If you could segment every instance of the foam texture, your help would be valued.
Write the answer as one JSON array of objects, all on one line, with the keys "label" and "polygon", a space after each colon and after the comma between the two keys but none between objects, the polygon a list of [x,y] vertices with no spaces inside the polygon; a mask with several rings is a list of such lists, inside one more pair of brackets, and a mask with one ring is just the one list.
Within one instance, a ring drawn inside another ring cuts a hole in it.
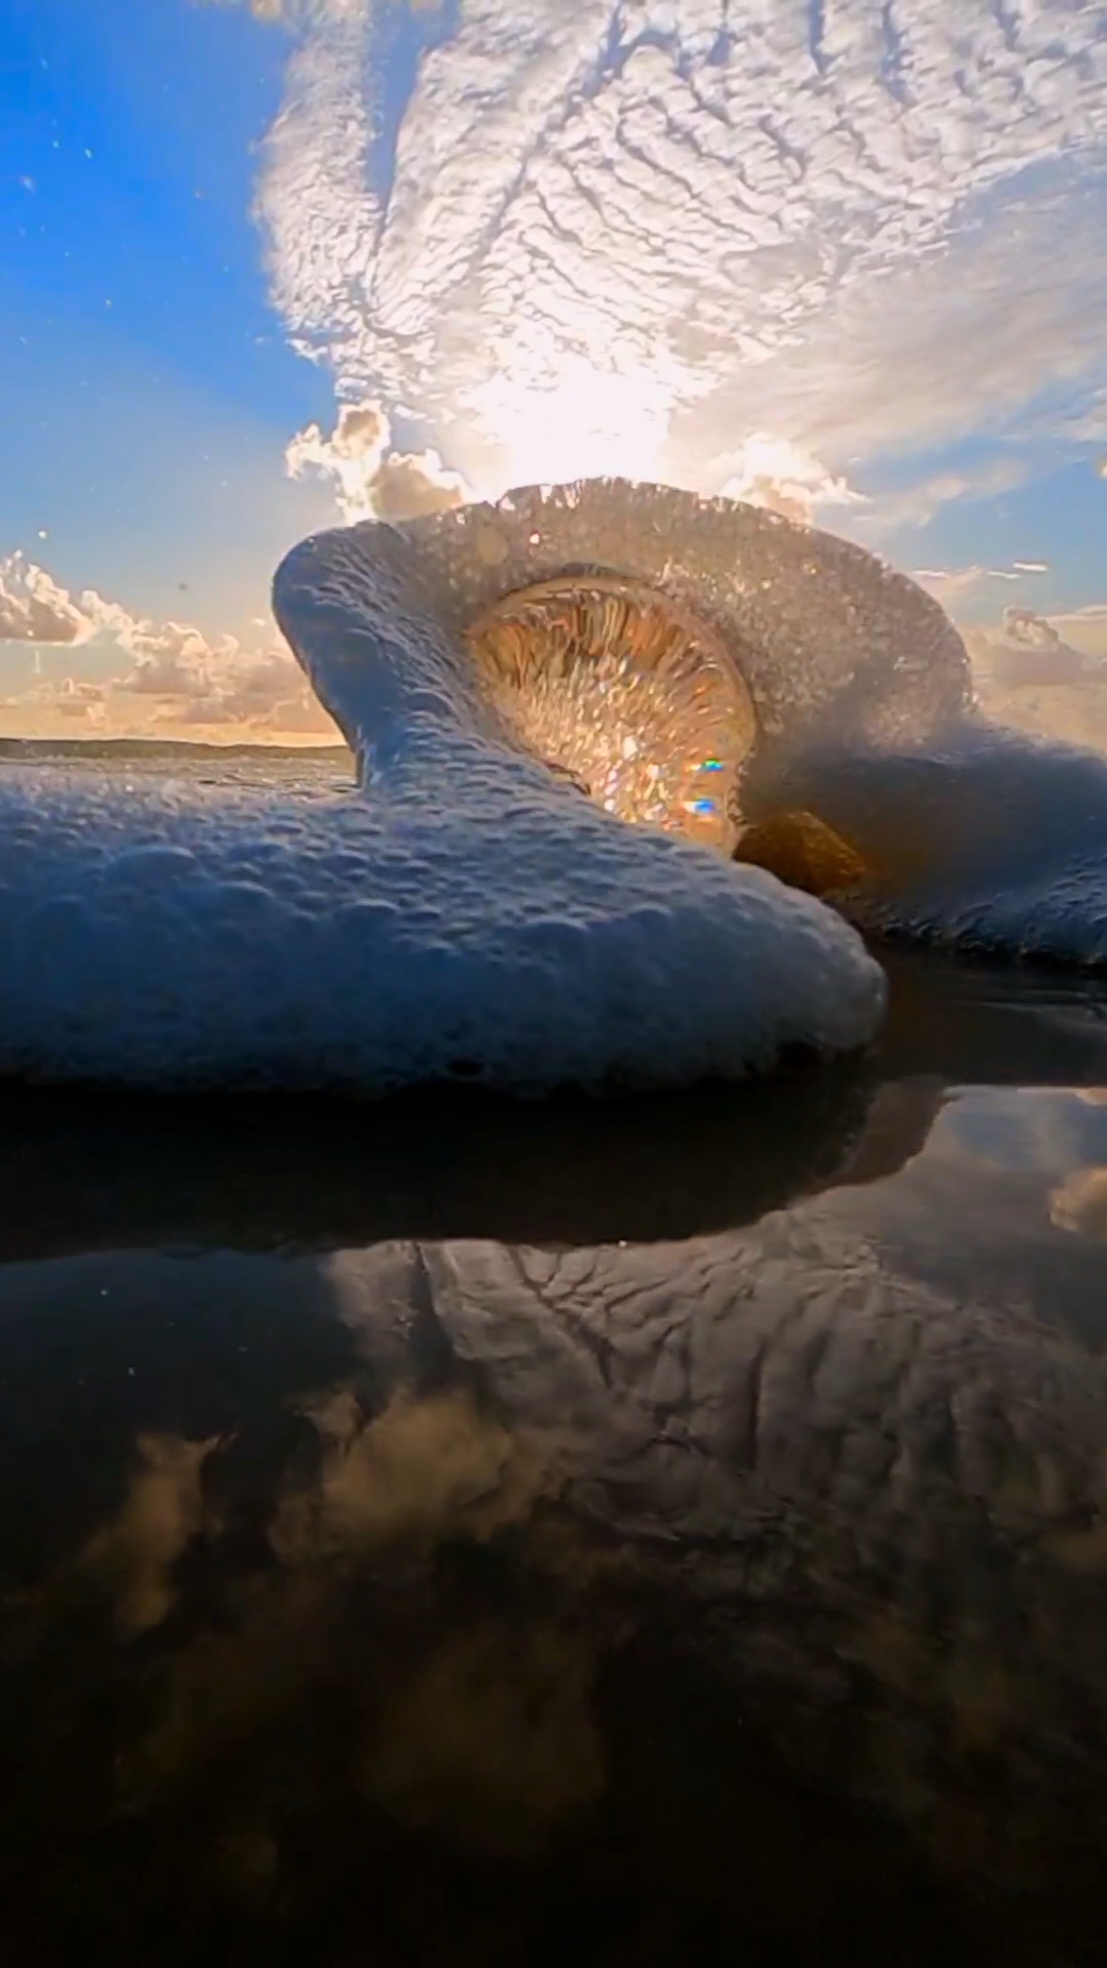
[{"label": "foam texture", "polygon": [[[342,1087],[374,1092],[457,1078],[533,1094],[561,1085],[663,1087],[766,1070],[795,1046],[830,1054],[864,1045],[883,1014],[884,980],[854,930],[914,937],[960,949],[1098,965],[1107,962],[1107,760],[992,728],[972,714],[964,646],[940,609],[914,585],[856,547],[753,509],[655,487],[601,481],[511,493],[505,500],[392,527],[369,525],[318,535],[294,550],[277,573],[273,602],[286,637],[359,759],[360,788],[328,796],[123,781],[8,766],[0,779],[0,918],[7,928],[0,982],[0,1073],[173,1086]],[[748,687],[756,728],[739,794],[747,818],[785,805],[813,810],[861,853],[872,878],[827,906],[677,837],[624,826],[522,750],[484,692],[465,631],[498,598],[555,575],[606,571],[665,592],[719,635]]]},{"label": "foam texture", "polygon": [[766,788],[767,803],[809,807],[840,832],[871,868],[871,880],[834,900],[850,918],[870,932],[910,937],[964,951],[1096,966],[1107,964],[1107,759],[1097,753],[1026,737],[977,719],[964,719],[931,742],[893,750],[837,749],[806,754]]},{"label": "foam texture", "polygon": [[[526,1094],[558,1087],[666,1087],[769,1069],[793,1047],[831,1054],[864,1045],[883,1016],[885,980],[852,927],[824,905],[677,837],[631,828],[601,811],[512,743],[482,695],[457,617],[464,581],[447,581],[429,541],[469,539],[460,564],[494,568],[501,593],[538,574],[527,495],[514,495],[492,552],[486,508],[409,533],[376,525],[323,534],[295,549],[277,573],[273,602],[284,633],[360,759],[361,788],[326,798],[281,798],[168,783],[143,786],[9,767],[0,781],[0,911],[9,931],[0,981],[0,1072],[41,1079],[110,1081],[154,1088],[256,1086],[383,1091],[459,1078]],[[744,544],[742,583],[753,591],[760,540],[766,587],[784,579],[769,549],[822,551],[746,509],[706,508]],[[859,579],[940,627],[926,598],[850,548]],[[604,486],[603,506],[628,542],[639,536],[644,488]],[[840,632],[820,688],[824,703],[850,689]],[[688,534],[698,501],[661,494],[661,506]],[[945,696],[960,689],[956,637],[946,640]],[[570,535],[579,527],[579,495],[552,500]],[[530,560],[518,566],[511,541],[525,522]],[[566,565],[572,542],[558,536],[543,551]],[[868,620],[856,599],[830,614]]]},{"label": "foam texture", "polygon": [[566,571],[619,574],[632,583],[658,590],[708,624],[734,657],[752,701],[758,725],[757,751],[774,756],[828,740],[888,744],[936,731],[971,707],[971,670],[961,637],[940,605],[903,574],[860,546],[759,508],[723,499],[704,499],[672,487],[598,478],[561,486],[517,488],[496,505],[472,505],[389,529],[353,528],[347,540],[391,578],[403,580],[414,548],[422,591],[446,630],[456,636],[503,593],[545,581]]},{"label": "foam texture", "polygon": [[7,947],[0,979],[0,1062],[7,1073],[155,1086],[347,1087],[375,1091],[458,1077],[533,1093],[561,1084],[662,1086],[770,1067],[782,1048],[802,1043],[831,1052],[863,1043],[883,1010],[883,977],[852,930],[821,905],[672,838],[630,831],[528,768],[476,745],[464,760],[428,742],[416,747],[416,775],[391,791],[295,803],[144,787],[123,797],[110,781],[11,772],[0,788],[0,886]]}]

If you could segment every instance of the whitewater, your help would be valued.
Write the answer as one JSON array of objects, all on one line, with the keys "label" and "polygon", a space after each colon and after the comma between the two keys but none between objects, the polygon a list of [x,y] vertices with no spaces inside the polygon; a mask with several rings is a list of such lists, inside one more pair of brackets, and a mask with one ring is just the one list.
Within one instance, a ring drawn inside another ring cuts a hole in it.
[{"label": "whitewater", "polygon": [[[399,527],[364,525],[315,536],[289,554],[274,580],[274,611],[286,638],[357,759],[357,780],[182,774],[5,759],[0,765],[0,1074],[32,1081],[105,1083],[153,1089],[331,1089],[373,1094],[450,1081],[532,1096],[560,1088],[661,1088],[767,1072],[797,1050],[825,1057],[861,1049],[879,1028],[887,999],[883,971],[860,933],[899,933],[1000,953],[1099,963],[1107,954],[1107,888],[1102,867],[1107,764],[1090,755],[1026,744],[976,719],[961,640],[934,601],[861,549],[753,508],[655,488],[604,482],[526,493]],[[525,746],[489,696],[465,628],[496,599],[566,571],[615,573],[699,613],[725,645],[752,708],[753,748],[733,769],[748,811],[809,809],[834,828],[866,864],[861,888],[821,899],[672,830],[630,825]]]}]

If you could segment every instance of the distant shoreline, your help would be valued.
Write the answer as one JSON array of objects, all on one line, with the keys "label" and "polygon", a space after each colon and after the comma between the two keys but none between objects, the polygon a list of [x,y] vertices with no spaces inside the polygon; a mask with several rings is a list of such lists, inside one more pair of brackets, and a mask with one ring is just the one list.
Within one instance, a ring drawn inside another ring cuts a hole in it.
[{"label": "distant shoreline", "polygon": [[290,745],[261,741],[224,743],[205,741],[134,738],[99,739],[29,738],[0,736],[0,761],[95,756],[101,758],[152,758],[185,754],[190,757],[221,759],[262,754],[290,758],[343,761],[353,756],[345,744],[302,744]]}]

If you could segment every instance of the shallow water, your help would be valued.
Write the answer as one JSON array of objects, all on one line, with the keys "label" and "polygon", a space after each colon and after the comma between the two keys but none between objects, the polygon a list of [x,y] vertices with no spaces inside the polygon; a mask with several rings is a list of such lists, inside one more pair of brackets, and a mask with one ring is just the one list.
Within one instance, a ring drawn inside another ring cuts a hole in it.
[{"label": "shallow water", "polygon": [[76,766],[84,773],[99,773],[126,791],[128,785],[146,782],[196,784],[217,788],[253,787],[295,796],[350,787],[355,777],[354,759],[345,745],[298,747],[140,740],[76,740],[0,738],[0,771],[10,777],[22,768],[57,773],[61,784]]},{"label": "shallow water", "polygon": [[177,1102],[7,1091],[0,1100],[6,1201],[0,1226],[0,1734],[7,1768],[2,1863],[9,1959],[64,1960],[94,1932],[120,1961],[253,1958],[292,1943],[326,1962],[551,1959],[586,1941],[593,1960],[667,1962],[720,1940],[758,1962],[970,1960],[987,1950],[1026,1964],[1099,1960],[1107,1815],[1107,1566],[1100,1517],[1107,1474],[1107,990],[1055,974],[894,956],[889,1027],[862,1064],[729,1091],[609,1105],[422,1099],[381,1107],[276,1100]]}]

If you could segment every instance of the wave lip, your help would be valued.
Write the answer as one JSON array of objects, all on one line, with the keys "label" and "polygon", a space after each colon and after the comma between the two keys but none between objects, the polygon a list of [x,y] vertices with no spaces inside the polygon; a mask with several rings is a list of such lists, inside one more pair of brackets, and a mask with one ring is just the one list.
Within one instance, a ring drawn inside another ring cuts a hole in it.
[{"label": "wave lip", "polygon": [[887,744],[939,730],[968,711],[972,700],[970,664],[961,637],[941,606],[907,577],[854,543],[742,502],[699,496],[670,486],[595,478],[565,485],[516,488],[495,505],[470,505],[387,529],[353,528],[383,570],[401,541],[418,556],[424,592],[447,631],[460,638],[475,619],[511,590],[522,590],[570,572],[614,573],[694,613],[727,645],[752,701],[760,756],[796,752],[817,741]]}]

